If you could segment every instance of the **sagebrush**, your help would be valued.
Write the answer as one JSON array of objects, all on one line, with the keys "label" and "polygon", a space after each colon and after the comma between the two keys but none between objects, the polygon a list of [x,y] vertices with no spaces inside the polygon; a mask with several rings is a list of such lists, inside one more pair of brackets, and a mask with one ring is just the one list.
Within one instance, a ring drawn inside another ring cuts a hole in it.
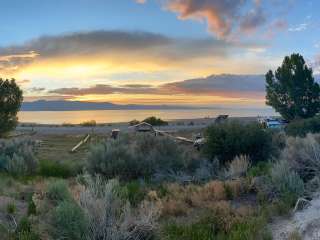
[{"label": "sagebrush", "polygon": [[35,155],[35,150],[36,144],[32,139],[26,138],[17,138],[13,139],[5,140],[0,140],[0,169],[12,174],[17,175],[24,175],[33,174],[36,172],[38,165],[38,161]]}]

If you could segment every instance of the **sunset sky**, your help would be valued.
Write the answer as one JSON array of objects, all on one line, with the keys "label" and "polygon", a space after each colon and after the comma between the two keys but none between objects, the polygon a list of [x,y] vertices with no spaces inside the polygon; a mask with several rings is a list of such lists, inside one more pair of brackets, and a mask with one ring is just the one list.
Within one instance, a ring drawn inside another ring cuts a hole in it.
[{"label": "sunset sky", "polygon": [[317,74],[320,70],[320,1],[295,0],[63,0],[2,0],[1,4],[0,27],[0,78],[16,78],[24,91],[26,101],[41,99],[53,100],[58,99],[92,101],[103,101],[124,104],[130,103],[145,104],[180,104],[264,106],[264,73],[280,65],[284,56],[296,52],[301,53]]}]

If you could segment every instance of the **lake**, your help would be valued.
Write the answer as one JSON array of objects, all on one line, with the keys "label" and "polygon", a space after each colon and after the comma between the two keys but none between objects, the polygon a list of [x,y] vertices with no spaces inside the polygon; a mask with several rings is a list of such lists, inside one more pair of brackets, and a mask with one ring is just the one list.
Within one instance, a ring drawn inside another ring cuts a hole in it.
[{"label": "lake", "polygon": [[240,117],[255,117],[259,115],[262,116],[270,116],[275,115],[274,111],[270,108],[254,109],[219,108],[215,109],[193,109],[183,110],[185,109],[169,110],[109,110],[87,111],[21,111],[18,115],[20,122],[27,123],[52,124],[60,124],[65,123],[78,124],[90,120],[94,120],[98,123],[128,122],[134,119],[140,120],[140,121],[148,117],[153,116],[159,117],[166,120],[185,119],[192,119],[210,117],[215,117],[221,114],[228,114],[229,116]]}]

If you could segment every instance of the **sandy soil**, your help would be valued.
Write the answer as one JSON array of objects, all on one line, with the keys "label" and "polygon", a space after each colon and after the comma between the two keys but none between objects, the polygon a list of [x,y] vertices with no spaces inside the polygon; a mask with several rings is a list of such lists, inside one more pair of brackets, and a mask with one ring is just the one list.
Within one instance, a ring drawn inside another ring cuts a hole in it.
[{"label": "sandy soil", "polygon": [[320,195],[311,201],[309,207],[303,210],[297,212],[293,214],[290,218],[284,219],[278,219],[273,222],[270,226],[271,231],[273,235],[273,239],[284,240],[297,239],[292,237],[294,234],[298,234],[302,240],[320,240]]}]

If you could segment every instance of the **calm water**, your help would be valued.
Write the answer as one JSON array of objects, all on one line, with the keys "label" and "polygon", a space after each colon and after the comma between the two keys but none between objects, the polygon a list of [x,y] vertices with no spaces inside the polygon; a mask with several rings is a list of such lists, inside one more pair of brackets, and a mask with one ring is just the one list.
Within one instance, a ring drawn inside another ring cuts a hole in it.
[{"label": "calm water", "polygon": [[260,109],[231,109],[212,109],[172,110],[110,110],[88,111],[53,111],[55,112],[48,111],[20,112],[18,115],[20,122],[29,123],[52,124],[70,123],[75,124],[90,120],[94,120],[99,123],[104,123],[127,122],[133,120],[133,119],[142,120],[150,116],[155,116],[166,120],[183,119],[192,119],[208,117],[215,117],[220,114],[226,114],[237,117],[248,117],[261,115],[266,116],[274,115],[273,110],[268,108]]}]

